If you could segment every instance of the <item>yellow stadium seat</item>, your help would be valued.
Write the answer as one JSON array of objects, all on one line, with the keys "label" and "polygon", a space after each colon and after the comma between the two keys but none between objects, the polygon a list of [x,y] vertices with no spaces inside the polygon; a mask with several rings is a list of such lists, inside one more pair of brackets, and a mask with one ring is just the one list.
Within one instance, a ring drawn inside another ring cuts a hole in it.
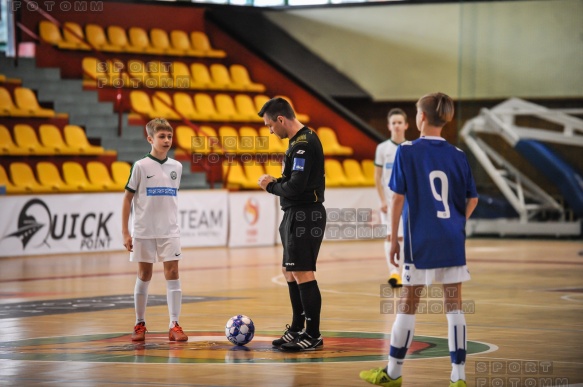
[{"label": "yellow stadium seat", "polygon": [[210,121],[218,120],[222,120],[215,107],[214,103],[212,99],[208,94],[204,93],[198,93],[194,95],[194,100],[196,109],[200,115],[202,120],[212,120]]},{"label": "yellow stadium seat", "polygon": [[331,128],[325,127],[321,127],[317,130],[317,134],[322,144],[325,155],[330,155],[349,156],[353,154],[353,149],[350,147],[344,146],[339,143],[335,132]]},{"label": "yellow stadium seat", "polygon": [[255,92],[264,92],[267,88],[262,84],[253,82],[251,79],[247,70],[244,66],[238,64],[230,65],[230,70],[231,80],[234,85],[238,86],[238,89],[250,91]]},{"label": "yellow stadium seat", "polygon": [[160,115],[157,115],[153,107],[149,96],[146,92],[139,90],[133,90],[130,94],[130,105],[133,112],[137,113],[146,117],[151,118],[160,117]]},{"label": "yellow stadium seat", "polygon": [[207,67],[201,63],[191,63],[191,76],[197,86],[204,89],[219,89],[219,87],[215,85],[211,78],[210,74]]},{"label": "yellow stadium seat", "polygon": [[203,52],[204,56],[216,58],[222,58],[226,57],[225,51],[217,49],[212,48],[207,35],[203,32],[197,31],[193,31],[190,35],[191,41],[191,45],[194,50]]},{"label": "yellow stadium seat", "polygon": [[28,193],[39,193],[50,192],[50,188],[44,187],[38,183],[31,168],[28,164],[21,162],[12,162],[10,165],[10,176],[14,186],[21,189]]},{"label": "yellow stadium seat", "polygon": [[56,192],[73,192],[80,191],[75,187],[69,185],[63,181],[56,165],[51,162],[43,161],[36,164],[37,175],[39,179],[40,184],[48,190]]},{"label": "yellow stadium seat", "polygon": [[345,159],[342,164],[349,185],[354,186],[368,186],[367,182],[362,170],[361,165],[357,160],[353,159]]},{"label": "yellow stadium seat", "polygon": [[174,105],[177,110],[186,117],[191,120],[198,120],[202,118],[200,114],[196,110],[194,105],[193,98],[188,94],[182,92],[178,92],[173,95]]},{"label": "yellow stadium seat", "polygon": [[107,33],[110,44],[118,48],[123,52],[127,52],[131,53],[140,52],[140,50],[132,47],[128,39],[125,29],[118,26],[112,25],[107,28]]},{"label": "yellow stadium seat", "polygon": [[12,183],[8,178],[8,176],[3,166],[1,164],[0,167],[0,186],[4,186],[7,194],[21,194],[26,193],[28,192],[25,187],[18,187],[12,184]]},{"label": "yellow stadium seat", "polygon": [[65,141],[68,146],[76,151],[81,154],[88,155],[100,155],[104,153],[104,149],[100,146],[95,146],[90,144],[87,138],[84,130],[80,127],[76,125],[66,125],[64,128],[64,133]]},{"label": "yellow stadium seat", "polygon": [[16,144],[14,143],[10,132],[4,125],[0,125],[0,155],[26,155],[30,154],[30,150],[21,148]]},{"label": "yellow stadium seat", "polygon": [[99,161],[91,161],[86,164],[87,175],[90,182],[94,185],[102,187],[105,191],[114,191],[119,190],[119,188],[112,179],[106,165]]},{"label": "yellow stadium seat", "polygon": [[89,181],[82,165],[76,162],[72,161],[67,161],[62,164],[63,177],[66,184],[77,189],[81,191],[91,191],[95,192],[107,190],[101,185],[94,184]]},{"label": "yellow stadium seat", "polygon": [[27,112],[29,116],[38,117],[50,118],[55,116],[54,110],[42,108],[39,104],[35,95],[31,89],[20,87],[14,88],[15,103],[21,111]]},{"label": "yellow stadium seat", "polygon": [[164,54],[169,55],[183,56],[187,53],[182,50],[175,48],[170,45],[170,41],[168,35],[166,31],[159,28],[153,28],[150,32],[150,36],[152,45],[155,49],[162,50]]},{"label": "yellow stadium seat", "polygon": [[190,127],[185,125],[181,125],[175,128],[175,142],[177,147],[187,153],[193,153],[191,152],[201,153],[204,149],[204,143],[199,144],[197,140],[198,138],[197,133]]},{"label": "yellow stadium seat", "polygon": [[224,65],[219,63],[215,63],[210,65],[210,72],[212,80],[215,85],[218,89],[222,89],[227,90],[229,89],[234,90],[238,89],[237,86],[232,83],[228,69]]},{"label": "yellow stadium seat", "polygon": [[238,146],[239,144],[239,137],[238,133],[236,129],[230,126],[222,126],[218,128],[218,133],[225,152],[230,153],[239,153],[240,151]]},{"label": "yellow stadium seat", "polygon": [[267,138],[268,144],[268,153],[279,153],[284,154],[288,147],[289,141],[288,139],[283,140],[273,134],[271,134],[269,128],[264,126],[259,129],[259,135],[264,138]]},{"label": "yellow stadium seat", "polygon": [[257,95],[253,97],[255,106],[257,112],[259,112],[266,102],[267,102],[271,99],[268,96],[264,95]]},{"label": "yellow stadium seat", "polygon": [[172,47],[185,53],[186,56],[200,57],[204,57],[204,52],[199,50],[195,50],[192,46],[187,34],[185,31],[177,30],[173,30],[170,34],[171,44],[172,42]]},{"label": "yellow stadium seat", "polygon": [[361,165],[367,186],[375,186],[375,178],[376,166],[374,165],[374,161],[369,159],[366,159],[361,161]]},{"label": "yellow stadium seat", "polygon": [[118,46],[110,44],[107,39],[104,29],[101,25],[93,24],[87,24],[85,27],[85,33],[87,41],[94,47],[100,51],[113,52],[121,52],[122,48]]},{"label": "yellow stadium seat", "polygon": [[25,111],[16,106],[13,102],[12,97],[9,91],[5,87],[0,87],[0,116],[25,117],[30,115]]},{"label": "yellow stadium seat", "polygon": [[180,118],[178,114],[173,111],[174,106],[172,99],[167,93],[158,91],[154,93],[152,97],[152,101],[154,109],[158,113],[157,117],[163,117],[170,120],[179,120]]},{"label": "yellow stadium seat", "polygon": [[134,52],[139,52],[145,54],[151,54],[160,55],[164,54],[164,50],[159,49],[152,46],[148,37],[148,35],[144,29],[137,27],[131,27],[129,30],[129,40],[131,44],[132,48],[131,50],[139,50]]},{"label": "yellow stadium seat", "polygon": [[216,94],[215,97],[215,104],[217,112],[220,120],[229,121],[247,121],[245,116],[239,114],[235,107],[233,100],[230,95],[224,94]]},{"label": "yellow stadium seat", "polygon": [[288,101],[292,108],[293,108],[297,119],[303,123],[305,123],[309,122],[310,118],[309,115],[301,113],[298,112],[294,106],[292,101],[289,97],[281,95],[276,96],[279,97],[280,97]]},{"label": "yellow stadium seat", "polygon": [[174,87],[173,83],[173,79],[169,72],[171,68],[171,62],[152,61],[148,61],[145,69],[149,72],[149,76],[146,80],[146,87],[151,88],[157,88],[168,89]]},{"label": "yellow stadium seat", "polygon": [[90,46],[84,42],[84,34],[82,29],[80,25],[76,23],[70,22],[65,22],[63,28],[63,38],[64,42],[58,45],[61,48],[69,48],[73,46],[78,50],[91,50]]},{"label": "yellow stadium seat", "polygon": [[172,69],[171,73],[173,81],[174,88],[183,89],[188,89],[201,88],[195,81],[191,76],[190,71],[188,67],[185,63],[179,62],[172,62]]},{"label": "yellow stadium seat", "polygon": [[222,165],[223,173],[223,179],[226,180],[226,188],[231,189],[238,189],[249,188],[249,182],[242,166],[237,160],[233,161],[229,161],[225,160]]},{"label": "yellow stadium seat", "polygon": [[267,139],[259,139],[257,130],[255,128],[247,126],[242,126],[239,130],[239,149],[244,153],[268,153],[268,143]]},{"label": "yellow stadium seat", "polygon": [[[83,81],[83,86],[93,86],[101,84],[108,84],[109,80],[105,71],[105,65],[103,68],[99,68],[98,62],[97,58],[91,57],[86,57],[82,59]],[[99,77],[100,81],[97,81]],[[101,72],[98,70],[102,70]]]},{"label": "yellow stadium seat", "polygon": [[56,154],[71,155],[80,153],[76,149],[69,147],[64,141],[60,129],[55,126],[51,124],[42,124],[39,128],[40,141],[43,146],[47,148],[52,149]]},{"label": "yellow stadium seat", "polygon": [[238,112],[244,119],[246,121],[260,122],[263,123],[263,118],[258,116],[258,110],[255,110],[255,105],[252,99],[249,95],[245,94],[239,94],[235,96],[235,105]]},{"label": "yellow stadium seat", "polygon": [[131,168],[130,164],[126,162],[120,161],[114,161],[111,165],[111,174],[114,182],[117,187],[123,190],[125,187],[129,179]]},{"label": "yellow stadium seat", "polygon": [[216,130],[212,127],[204,125],[199,127],[199,131],[197,134],[206,145],[206,147],[210,149],[211,152],[221,154],[223,153],[222,146],[221,142]]},{"label": "yellow stadium seat", "polygon": [[252,189],[260,189],[258,182],[259,178],[266,173],[262,165],[254,162],[251,162],[243,164],[245,175],[247,179],[247,183],[245,188]]},{"label": "yellow stadium seat", "polygon": [[40,37],[42,41],[54,45],[59,45],[63,40],[60,30],[58,26],[48,21],[44,20],[39,22],[39,27]]},{"label": "yellow stadium seat", "polygon": [[13,129],[14,137],[15,142],[20,149],[25,149],[32,155],[56,155],[54,148],[48,148],[42,145],[39,141],[37,135],[35,131],[30,125],[24,124],[16,124]]},{"label": "yellow stadium seat", "polygon": [[344,172],[342,166],[338,160],[332,159],[325,159],[325,184],[327,187],[331,187],[348,186],[349,184]]},{"label": "yellow stadium seat", "polygon": [[130,59],[127,63],[127,71],[133,87],[141,87],[146,81],[149,76],[148,72],[147,72],[145,63],[138,59]]}]

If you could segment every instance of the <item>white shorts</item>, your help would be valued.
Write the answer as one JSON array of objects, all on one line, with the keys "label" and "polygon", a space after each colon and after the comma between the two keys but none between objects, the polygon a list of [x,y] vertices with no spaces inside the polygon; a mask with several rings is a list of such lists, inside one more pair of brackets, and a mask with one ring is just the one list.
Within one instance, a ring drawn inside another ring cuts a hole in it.
[{"label": "white shorts", "polygon": [[173,237],[169,238],[145,239],[133,238],[133,252],[130,252],[130,262],[146,262],[151,263],[171,261],[176,260],[180,260],[182,256],[181,254],[180,237]]},{"label": "white shorts", "polygon": [[[386,213],[380,211],[380,216],[382,224],[386,225],[387,227],[387,234],[389,235],[393,234],[391,232],[391,225],[390,210]],[[397,232],[398,237],[403,237],[404,235],[403,223],[402,218],[401,218],[399,222],[399,227],[398,234]]]},{"label": "white shorts", "polygon": [[412,264],[405,263],[403,268],[402,279],[403,285],[423,285],[428,286],[436,282],[444,284],[450,284],[464,282],[470,280],[471,277],[466,265],[431,269],[418,269]]}]

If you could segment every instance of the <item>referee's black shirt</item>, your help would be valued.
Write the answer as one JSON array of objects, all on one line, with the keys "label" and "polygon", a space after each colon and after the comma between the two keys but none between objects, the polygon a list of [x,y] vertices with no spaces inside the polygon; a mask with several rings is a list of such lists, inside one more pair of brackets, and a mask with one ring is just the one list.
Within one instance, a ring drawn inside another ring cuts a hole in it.
[{"label": "referee's black shirt", "polygon": [[280,204],[283,211],[291,207],[324,202],[325,177],[324,166],[324,157],[322,145],[316,134],[305,126],[298,131],[294,137],[290,139],[289,146],[285,154],[282,177],[277,179],[277,181],[269,183],[266,190],[270,193],[280,196]]}]

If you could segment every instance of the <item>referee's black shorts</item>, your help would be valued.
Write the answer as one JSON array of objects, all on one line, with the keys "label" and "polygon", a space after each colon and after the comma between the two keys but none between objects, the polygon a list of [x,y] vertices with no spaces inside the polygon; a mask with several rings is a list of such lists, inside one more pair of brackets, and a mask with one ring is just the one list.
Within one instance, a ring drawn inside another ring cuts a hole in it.
[{"label": "referee's black shorts", "polygon": [[284,211],[284,215],[280,225],[279,230],[283,246],[283,262],[282,266],[286,268],[286,271],[316,271],[316,263],[319,251],[324,235],[326,223],[326,212],[324,206],[320,203],[316,203],[311,205],[290,207]]}]

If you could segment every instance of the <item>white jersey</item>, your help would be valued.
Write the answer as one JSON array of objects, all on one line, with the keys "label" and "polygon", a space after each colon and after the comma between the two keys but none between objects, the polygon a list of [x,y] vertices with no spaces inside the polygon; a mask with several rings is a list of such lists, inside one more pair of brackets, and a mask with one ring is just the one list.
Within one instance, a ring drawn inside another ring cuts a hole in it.
[{"label": "white jersey", "polygon": [[132,203],[133,232],[132,237],[146,239],[176,237],[180,237],[180,230],[178,222],[178,210],[177,195],[182,173],[182,164],[171,158],[159,160],[149,154],[134,163],[125,189],[135,194]]},{"label": "white jersey", "polygon": [[376,149],[374,164],[378,167],[382,167],[382,174],[381,181],[387,203],[390,207],[391,198],[392,200],[393,193],[388,186],[390,179],[393,167],[393,165],[398,145],[389,139],[379,144]]},{"label": "white jersey", "polygon": [[[379,144],[376,149],[374,164],[378,167],[382,167],[381,183],[383,188],[386,202],[388,206],[388,210],[386,214],[382,212],[380,214],[382,223],[387,226],[387,230],[388,234],[392,234],[390,213],[391,203],[393,192],[388,186],[392,172],[395,156],[399,145],[389,139]],[[402,218],[399,225],[399,229],[397,233],[398,236],[403,236],[403,231]]]}]

